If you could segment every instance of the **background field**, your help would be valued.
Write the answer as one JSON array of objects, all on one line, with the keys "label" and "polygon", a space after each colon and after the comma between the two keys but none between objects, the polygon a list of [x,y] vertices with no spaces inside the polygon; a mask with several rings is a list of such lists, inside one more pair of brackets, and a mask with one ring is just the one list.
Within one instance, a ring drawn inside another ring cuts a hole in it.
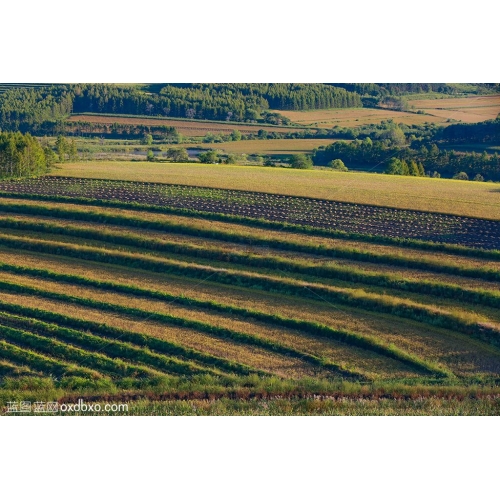
[{"label": "background field", "polygon": [[251,133],[255,134],[261,129],[268,131],[281,132],[285,133],[301,129],[296,127],[283,127],[260,124],[235,124],[212,121],[194,121],[163,118],[129,117],[123,117],[116,115],[76,115],[69,116],[68,121],[83,121],[92,123],[111,124],[115,123],[124,124],[137,124],[155,126],[161,125],[175,127],[180,134],[189,137],[195,137],[204,136],[208,133],[221,134],[230,134],[234,129],[246,134]]},{"label": "background field", "polygon": [[500,219],[500,189],[497,184],[487,183],[476,183],[452,180],[391,176],[378,174],[351,172],[341,173],[322,170],[304,171],[293,169],[262,167],[189,164],[153,164],[146,162],[90,162],[88,163],[65,163],[54,170],[53,175],[64,176],[109,179],[119,179],[146,182],[160,182],[230,189],[251,190],[270,193],[315,197],[332,200],[438,212],[477,217]]},{"label": "background field", "polygon": [[500,112],[500,96],[479,96],[459,98],[433,99],[415,99],[409,101],[410,106],[415,107],[414,111],[422,110],[425,114],[417,114],[413,112],[405,112],[386,109],[363,108],[355,109],[338,109],[303,111],[281,111],[279,112],[297,124],[322,128],[331,128],[335,126],[346,127],[354,127],[369,124],[378,123],[383,120],[392,119],[397,123],[403,123],[408,125],[421,124],[426,122],[444,124],[449,120],[462,121],[468,123],[474,123],[487,120],[495,119]]},{"label": "background field", "polygon": [[460,121],[467,123],[473,123],[495,119],[500,112],[500,96],[496,95],[494,96],[478,96],[463,98],[435,99],[423,99],[411,100],[409,103],[417,109],[420,109],[436,117],[440,117],[444,119],[450,119]]},{"label": "background field", "polygon": [[332,128],[336,126],[343,127],[355,127],[363,125],[379,123],[383,120],[393,119],[397,123],[404,123],[409,125],[416,124],[422,124],[426,122],[435,123],[439,123],[444,121],[444,119],[433,116],[415,114],[390,110],[369,108],[354,108],[349,109],[338,109],[303,111],[279,111],[294,123],[299,125],[323,128]]}]

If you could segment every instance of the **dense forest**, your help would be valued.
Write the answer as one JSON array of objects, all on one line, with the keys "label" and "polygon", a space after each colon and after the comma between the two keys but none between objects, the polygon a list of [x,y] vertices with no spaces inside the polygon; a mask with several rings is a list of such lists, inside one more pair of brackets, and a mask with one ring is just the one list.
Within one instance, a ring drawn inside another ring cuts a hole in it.
[{"label": "dense forest", "polygon": [[435,138],[449,143],[500,143],[500,114],[496,120],[491,120],[483,122],[469,124],[465,123],[453,124],[441,129],[436,133]]},{"label": "dense forest", "polygon": [[382,97],[391,96],[399,96],[408,94],[435,93],[439,93],[451,95],[464,93],[479,94],[484,94],[500,92],[500,85],[492,83],[478,84],[458,84],[436,83],[338,83],[332,83],[331,85],[356,93],[362,96]]},{"label": "dense forest", "polygon": [[55,155],[50,148],[43,148],[37,139],[28,134],[24,135],[18,132],[13,133],[9,132],[0,133],[0,177],[4,178],[23,177],[42,174],[47,172],[55,160]]},{"label": "dense forest", "polygon": [[0,129],[5,130],[37,133],[62,120],[71,112],[78,113],[89,112],[178,117],[196,119],[261,122],[277,124],[287,123],[288,120],[276,113],[269,113],[269,109],[283,110],[287,109],[300,110],[336,107],[362,107],[361,99],[357,94],[338,88],[323,84],[189,84],[165,85],[156,93],[148,92],[133,86],[123,86],[107,84],[78,84],[76,85],[56,85],[47,87],[11,88],[0,94]]}]

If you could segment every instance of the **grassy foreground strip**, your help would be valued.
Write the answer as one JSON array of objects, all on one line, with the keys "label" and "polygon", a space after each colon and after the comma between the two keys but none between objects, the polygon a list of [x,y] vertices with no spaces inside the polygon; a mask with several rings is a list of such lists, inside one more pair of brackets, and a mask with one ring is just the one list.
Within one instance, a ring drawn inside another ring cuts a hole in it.
[{"label": "grassy foreground strip", "polygon": [[407,300],[368,293],[362,290],[353,290],[337,288],[331,286],[304,282],[293,279],[281,278],[243,271],[229,270],[165,259],[160,260],[151,257],[132,255],[121,252],[88,248],[69,244],[43,242],[16,237],[8,238],[0,236],[0,243],[17,248],[54,254],[135,268],[146,269],[154,272],[178,275],[226,284],[253,288],[325,301],[330,301],[377,312],[387,313],[472,335],[495,345],[500,345],[500,333],[494,328],[478,324],[467,314],[459,315],[441,311]]},{"label": "grassy foreground strip", "polygon": [[[257,256],[239,252],[203,248],[192,244],[169,242],[121,233],[54,224],[26,222],[13,219],[0,219],[0,227],[84,238],[141,248],[208,259],[214,259],[255,267],[276,269],[320,277],[337,279],[354,283],[360,283],[416,293],[420,293],[469,301],[474,303],[500,307],[500,295],[493,292],[462,289],[462,287],[450,284],[400,278],[393,278],[387,274],[365,271],[346,266],[342,266],[331,263],[324,265],[302,264],[288,258]],[[360,256],[371,262],[373,258],[385,260],[387,256],[393,265],[396,259],[399,265],[467,277],[480,278],[490,281],[500,281],[500,271],[495,270],[435,263],[422,260],[406,260],[402,257],[380,255],[348,249],[338,251],[334,249],[333,253],[345,253],[344,257],[351,257],[355,254],[358,261]],[[4,241],[0,236],[0,244]],[[296,244],[300,247],[309,246]]]},{"label": "grassy foreground strip", "polygon": [[189,328],[202,332],[208,333],[216,337],[230,339],[234,341],[262,348],[288,356],[294,357],[337,373],[346,377],[365,378],[363,375],[353,370],[318,357],[295,349],[279,343],[262,338],[256,335],[251,335],[197,321],[164,313],[155,313],[141,309],[128,307],[65,294],[50,292],[33,287],[0,281],[0,290],[14,291],[77,304],[102,310],[115,312],[141,318],[145,318],[167,324]]},{"label": "grassy foreground strip", "polygon": [[[247,375],[251,373],[259,373],[254,369],[245,365],[227,360],[167,341],[158,339],[150,336],[90,321],[86,321],[40,309],[26,307],[8,303],[0,300],[0,310],[7,311],[12,314],[7,315],[0,312],[0,317],[14,319],[22,324],[34,324],[43,329],[44,332],[62,331],[60,325],[71,327],[70,335],[83,333],[76,330],[92,331],[92,337],[97,338],[122,339],[120,343],[127,342],[140,347],[143,352],[147,349],[160,354],[171,356],[179,356],[225,371],[242,375]],[[32,318],[45,321],[36,321]],[[182,369],[176,372],[181,373]]]},{"label": "grassy foreground strip", "polygon": [[[461,403],[484,404],[491,408],[489,413],[497,415],[500,408],[500,397],[497,379],[490,379],[479,382],[457,380],[440,380],[424,378],[417,383],[410,383],[403,381],[376,381],[365,384],[357,382],[313,378],[283,379],[277,377],[241,376],[216,377],[209,375],[196,375],[192,377],[159,377],[155,379],[128,379],[126,385],[120,380],[112,381],[108,379],[84,380],[69,376],[61,379],[25,377],[3,379],[0,383],[0,413],[7,411],[6,402],[23,399],[34,401],[57,401],[61,404],[74,402],[83,397],[86,402],[130,402],[131,415],[136,405],[155,405],[159,403],[188,405],[197,401],[201,404],[227,404],[231,405],[282,402],[286,407],[282,409],[283,415],[291,412],[285,408],[295,403],[307,406],[328,402],[335,406],[349,401],[364,407],[373,403],[376,407],[385,401],[391,404],[398,401],[404,404],[414,401],[415,408],[421,408],[425,401],[439,399]],[[156,413],[149,410],[148,414]]]},{"label": "grassy foreground strip", "polygon": [[[0,270],[6,271],[29,276],[40,277],[58,282],[79,285],[155,299],[163,300],[214,311],[239,315],[283,327],[295,329],[317,336],[343,342],[343,343],[365,349],[401,362],[416,369],[435,374],[447,376],[452,376],[451,372],[443,369],[434,364],[421,359],[398,348],[393,345],[387,345],[372,337],[334,328],[318,323],[264,313],[260,311],[223,304],[212,301],[205,301],[181,295],[176,295],[142,288],[131,285],[125,285],[112,282],[89,279],[82,276],[57,273],[50,271],[6,264],[0,262]],[[22,314],[32,315],[35,310],[5,303],[0,300],[0,308],[10,307],[9,311]],[[46,318],[52,321],[59,322],[65,318],[57,314],[44,311],[42,319]],[[74,320],[79,327],[95,329],[95,324],[91,322],[84,323],[80,320]],[[157,345],[148,344],[152,349],[157,349]],[[147,337],[149,343],[151,339]]]},{"label": "grassy foreground strip", "polygon": [[8,359],[16,363],[27,365],[31,368],[47,374],[58,376],[75,376],[93,379],[101,378],[102,374],[97,371],[88,369],[72,364],[62,362],[39,353],[13,344],[4,340],[0,339],[0,356],[4,359]]},{"label": "grassy foreground strip", "polygon": [[123,341],[104,339],[93,334],[51,324],[30,318],[26,318],[0,312],[0,323],[5,326],[19,328],[44,337],[56,337],[63,342],[68,342],[72,345],[77,346],[87,351],[96,351],[115,359],[120,359],[125,362],[140,363],[166,373],[186,375],[191,375],[199,373],[210,373],[210,370],[203,369],[191,362],[187,362],[151,352],[147,349],[135,347]]},{"label": "grassy foreground strip", "polygon": [[8,341],[20,346],[31,349],[75,363],[114,377],[150,377],[159,376],[159,372],[146,367],[129,364],[117,359],[113,359],[97,352],[91,352],[68,344],[63,342],[32,333],[28,331],[15,328],[7,327],[0,323],[0,336]]},{"label": "grassy foreground strip", "polygon": [[[24,193],[0,192],[0,198],[8,198],[38,200],[98,207],[103,206],[156,213],[198,217],[210,220],[239,224],[259,228],[307,234],[331,238],[351,240],[431,251],[496,260],[500,260],[500,251],[483,249],[443,243],[437,243],[407,238],[397,238],[378,235],[374,235],[319,228],[315,227],[241,216],[162,206],[142,204],[134,202],[123,202],[115,200],[102,200],[90,198],[55,195],[43,195]],[[162,222],[146,221],[126,216],[121,216],[48,207],[27,205],[1,204],[1,210],[10,212],[61,217],[120,225],[127,225],[149,229],[166,230],[174,232],[175,228],[179,230],[192,231],[181,233],[186,234],[202,235],[206,237],[223,239],[222,234],[231,235],[222,231],[213,230],[199,231],[186,225]],[[256,241],[261,240],[271,247],[272,239],[244,236],[245,242]],[[281,246],[275,248],[294,249],[290,247]],[[239,242],[234,239],[228,239],[224,241]],[[303,245],[309,249],[315,246]],[[326,249],[327,252],[335,249]],[[276,240],[282,244],[282,240]],[[324,253],[320,255],[332,255]]]}]

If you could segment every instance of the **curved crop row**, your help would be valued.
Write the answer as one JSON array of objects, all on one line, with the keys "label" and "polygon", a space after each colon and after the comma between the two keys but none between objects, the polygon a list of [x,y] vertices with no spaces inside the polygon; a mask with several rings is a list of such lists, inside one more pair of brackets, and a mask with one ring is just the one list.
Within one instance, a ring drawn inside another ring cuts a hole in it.
[{"label": "curved crop row", "polygon": [[[115,340],[120,339],[121,343],[126,342],[147,350],[167,356],[178,356],[193,362],[201,363],[207,366],[228,372],[243,375],[248,375],[257,371],[240,363],[233,362],[167,341],[139,333],[129,331],[94,322],[82,320],[39,309],[26,307],[8,303],[0,300],[0,310],[9,312],[11,318],[13,313],[21,317],[20,322],[39,320],[36,324],[46,331],[50,331],[54,328],[62,326],[69,327],[74,331],[86,332],[91,331],[93,337]],[[6,317],[4,313],[0,313],[0,317]]]},{"label": "curved crop row", "polygon": [[131,201],[126,202],[113,200],[55,195],[43,195],[31,193],[0,192],[0,197],[9,198],[37,200],[66,203],[97,207],[101,206],[157,213],[199,217],[210,220],[242,224],[252,227],[300,233],[332,238],[353,240],[401,247],[405,247],[436,252],[442,252],[459,255],[500,260],[500,251],[493,249],[483,249],[462,245],[439,242],[433,242],[416,239],[353,232],[343,230],[327,229],[306,225],[302,225],[231,214],[227,214],[189,209],[144,204]]},{"label": "curved crop row", "polygon": [[[175,298],[183,303],[218,311],[235,313],[284,327],[299,329],[313,335],[324,337],[339,341],[377,353],[402,362],[407,365],[434,374],[451,376],[450,372],[429,362],[420,359],[393,346],[388,346],[370,337],[343,330],[339,330],[317,323],[271,315],[256,311],[183,297],[175,296],[124,285],[113,284],[108,288],[108,282],[100,282],[83,278],[73,280],[71,275],[66,275],[67,282],[98,286],[127,293],[134,293],[153,298]],[[175,324],[179,326],[185,326],[247,343],[251,343],[260,347],[267,347],[273,350],[289,355],[297,355],[305,360],[309,355],[280,345],[270,341],[224,328],[214,327],[205,323],[164,314],[147,312],[140,309],[130,308],[101,302],[90,299],[77,297],[45,291],[32,287],[0,281],[0,289],[28,293],[58,300],[64,300],[141,317],[145,317]],[[351,374],[351,370],[339,366],[337,370]],[[314,357],[310,361],[318,363],[318,359]],[[56,273],[50,273],[53,277]]]},{"label": "curved crop row", "polygon": [[[356,283],[360,283],[416,293],[430,294],[435,296],[469,300],[474,303],[500,306],[500,295],[490,292],[463,289],[459,286],[443,283],[437,283],[421,280],[412,280],[401,278],[392,278],[390,275],[355,269],[351,267],[330,263],[323,265],[298,263],[289,258],[260,256],[214,249],[208,249],[190,244],[169,242],[130,235],[62,225],[21,221],[9,219],[0,219],[0,227],[18,229],[90,239],[169,253],[227,262],[260,268],[269,268],[319,277],[336,279]],[[388,256],[388,263],[402,265],[413,268],[459,276],[476,278],[495,282],[500,281],[500,271],[494,270],[434,263],[423,260],[406,259],[395,256]],[[386,256],[351,250],[335,250],[327,253],[344,254],[340,256],[372,262],[377,259],[384,261]],[[10,241],[9,236],[0,236],[0,244]]]},{"label": "curved crop row", "polygon": [[121,252],[100,250],[68,245],[26,240],[19,238],[12,241],[13,247],[31,250],[53,253],[87,260],[127,266],[128,267],[144,269],[160,273],[168,273],[226,284],[267,290],[267,291],[294,295],[311,298],[315,300],[326,300],[378,312],[383,312],[470,334],[474,331],[481,338],[488,337],[491,342],[500,344],[497,331],[486,327],[481,327],[454,315],[435,310],[425,306],[396,298],[370,294],[357,290],[338,289],[322,284],[303,283],[299,281],[240,271],[219,269],[193,264],[187,264],[169,260],[164,260],[128,255]]},{"label": "curved crop row", "polygon": [[[433,373],[439,373],[443,371],[433,364],[420,359],[393,346],[388,346],[375,338],[342,329],[336,329],[320,323],[264,313],[260,311],[211,301],[206,301],[182,295],[178,295],[108,281],[96,280],[77,275],[58,273],[46,270],[0,263],[0,270],[28,276],[41,277],[52,281],[78,285],[154,299],[164,300],[168,302],[176,302],[180,304],[218,312],[238,315],[247,318],[252,318],[265,323],[298,330],[316,336],[327,338],[383,355],[402,362],[415,368]],[[0,300],[0,306],[5,304]]]},{"label": "curved crop row", "polygon": [[52,337],[91,352],[100,352],[113,359],[119,359],[125,362],[139,363],[170,374],[185,375],[190,375],[209,372],[209,370],[202,369],[195,364],[152,352],[145,348],[139,348],[120,340],[111,340],[69,328],[53,325],[37,320],[4,313],[0,313],[0,323],[16,328],[20,328],[44,337]]},{"label": "curved crop row", "polygon": [[166,324],[189,328],[212,335],[219,338],[228,339],[244,344],[251,345],[284,355],[301,359],[314,365],[320,366],[344,376],[349,377],[363,378],[362,375],[349,369],[318,357],[261,337],[240,332],[228,328],[220,327],[203,322],[163,313],[156,313],[136,308],[122,306],[106,302],[47,291],[32,287],[5,282],[0,282],[0,289],[8,291],[14,291],[77,304],[102,310],[110,311],[135,317],[148,319]]},{"label": "curved crop row", "polygon": [[129,364],[116,359],[112,359],[99,353],[90,352],[59,341],[31,333],[25,330],[11,328],[0,324],[0,334],[4,339],[17,345],[45,353],[52,356],[87,367],[112,376],[128,377],[133,376],[148,377],[157,376],[159,373],[148,368]]},{"label": "curved crop row", "polygon": [[3,359],[8,359],[14,362],[28,365],[29,367],[49,375],[60,376],[76,376],[93,379],[102,378],[102,374],[100,372],[82,367],[74,364],[61,362],[61,361],[30,350],[0,339],[0,354]]}]

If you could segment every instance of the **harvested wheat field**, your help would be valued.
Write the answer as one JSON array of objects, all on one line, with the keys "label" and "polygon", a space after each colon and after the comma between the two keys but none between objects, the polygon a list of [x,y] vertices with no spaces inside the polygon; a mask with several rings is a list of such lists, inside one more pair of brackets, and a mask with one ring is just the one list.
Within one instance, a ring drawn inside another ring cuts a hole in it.
[{"label": "harvested wheat field", "polygon": [[333,109],[302,111],[279,111],[297,125],[321,128],[332,128],[336,126],[343,127],[355,127],[363,125],[379,123],[384,120],[392,119],[397,123],[403,123],[408,125],[428,123],[438,123],[446,121],[439,117],[413,113],[396,111],[385,109],[363,108],[350,108],[348,109]]},{"label": "harvested wheat field", "polygon": [[433,99],[423,99],[411,100],[409,103],[417,109],[420,109],[433,116],[451,120],[461,121],[467,123],[473,123],[495,119],[500,113],[500,94],[493,96],[480,96],[461,98]]}]

